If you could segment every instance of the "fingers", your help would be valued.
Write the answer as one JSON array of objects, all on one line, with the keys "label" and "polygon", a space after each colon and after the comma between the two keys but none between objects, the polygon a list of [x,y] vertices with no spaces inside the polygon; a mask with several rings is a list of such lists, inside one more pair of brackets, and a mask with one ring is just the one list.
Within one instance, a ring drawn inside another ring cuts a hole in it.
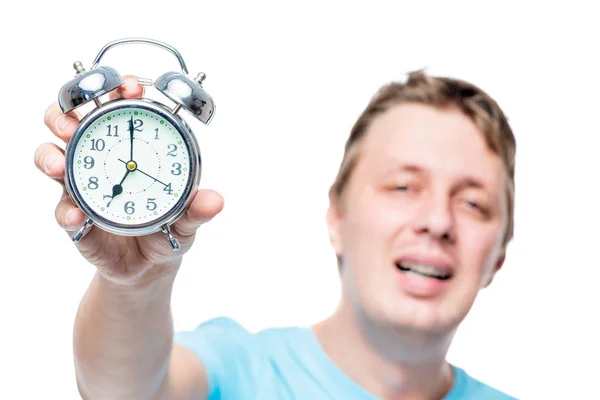
[{"label": "fingers", "polygon": [[186,236],[193,235],[198,228],[203,224],[209,221],[223,209],[224,203],[223,197],[218,193],[212,190],[202,189],[197,192],[192,202],[184,216],[177,221],[174,225],[175,230],[179,235]]},{"label": "fingers", "polygon": [[57,221],[61,227],[68,231],[74,231],[78,229],[83,224],[85,220],[85,216],[81,210],[75,206],[66,192],[65,190],[61,199],[55,210],[55,216]]},{"label": "fingers", "polygon": [[[65,171],[65,162],[64,151],[52,143],[45,143],[38,147],[34,155],[34,161],[37,168],[51,178],[58,180],[62,182]],[[66,190],[63,190],[63,194],[59,203],[55,211],[55,217],[60,226],[69,231],[73,231],[79,228],[83,223],[85,219],[83,212],[75,206],[67,194]]]},{"label": "fingers", "polygon": [[63,179],[65,171],[65,162],[64,151],[54,144],[52,143],[45,143],[38,147],[34,155],[34,161],[37,168],[39,169],[49,177],[55,179]]},{"label": "fingers", "polygon": [[142,98],[144,94],[145,87],[138,84],[137,80],[137,76],[131,75],[123,75],[124,84],[114,91],[109,94],[109,98],[112,100],[117,98],[138,99]]},{"label": "fingers", "polygon": [[53,102],[47,109],[45,113],[44,120],[46,125],[57,137],[66,142],[71,138],[80,121],[76,118],[76,114],[72,113],[64,114],[60,108],[57,102]]}]

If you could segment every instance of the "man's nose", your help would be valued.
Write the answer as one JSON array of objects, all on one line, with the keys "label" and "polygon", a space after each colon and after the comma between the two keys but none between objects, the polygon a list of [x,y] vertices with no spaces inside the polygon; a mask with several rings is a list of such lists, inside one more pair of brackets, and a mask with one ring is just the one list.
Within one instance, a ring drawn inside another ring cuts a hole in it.
[{"label": "man's nose", "polygon": [[414,228],[417,233],[426,233],[438,239],[449,241],[454,241],[455,237],[454,226],[454,216],[452,212],[451,201],[447,196],[439,193],[430,193],[418,200],[422,203],[417,209],[418,210],[414,220]]}]

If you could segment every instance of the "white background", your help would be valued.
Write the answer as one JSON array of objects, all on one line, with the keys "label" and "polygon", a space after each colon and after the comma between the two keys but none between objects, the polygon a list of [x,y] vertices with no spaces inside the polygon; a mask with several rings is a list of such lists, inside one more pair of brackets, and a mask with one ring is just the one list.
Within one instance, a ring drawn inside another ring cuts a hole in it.
[{"label": "white background", "polygon": [[[405,78],[406,71],[426,67],[430,73],[468,79],[490,93],[506,111],[517,137],[516,232],[505,266],[489,289],[484,290],[458,334],[448,358],[478,378],[522,399],[600,399],[597,383],[599,350],[598,308],[600,195],[598,189],[600,132],[598,114],[600,84],[599,29],[592,7],[571,0],[564,6],[479,2],[475,3],[379,2],[346,3],[197,1],[186,4],[175,2],[19,2],[3,9],[1,61],[2,87],[1,208],[4,214],[0,284],[0,358],[1,362],[0,399],[78,399],[72,366],[71,335],[76,308],[94,271],[54,221],[54,209],[62,190],[33,167],[33,154],[39,143],[56,140],[43,124],[44,109],[56,99],[60,87],[73,77],[72,63],[80,59],[88,68],[101,47],[115,39],[134,36],[149,37],[169,43],[181,52],[192,74],[207,72],[205,88],[218,104],[214,123],[207,127],[187,117],[200,142],[205,166],[201,186],[218,190],[225,198],[224,212],[202,230],[196,244],[185,260],[174,290],[173,307],[176,329],[186,329],[217,315],[231,315],[252,330],[278,325],[309,324],[323,318],[335,308],[339,293],[335,259],[328,241],[325,223],[327,191],[335,175],[350,128],[374,92],[385,82]],[[127,46],[111,50],[102,61],[122,72],[155,78],[165,71],[179,69],[175,57],[149,46]]]}]

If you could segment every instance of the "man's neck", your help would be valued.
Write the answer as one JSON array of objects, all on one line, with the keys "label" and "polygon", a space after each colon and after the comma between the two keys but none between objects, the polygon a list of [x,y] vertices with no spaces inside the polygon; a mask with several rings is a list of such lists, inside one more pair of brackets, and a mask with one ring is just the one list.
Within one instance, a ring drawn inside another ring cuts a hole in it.
[{"label": "man's neck", "polygon": [[341,305],[335,313],[327,319],[315,325],[313,329],[324,350],[338,367],[359,385],[379,398],[390,400],[442,399],[450,390],[453,382],[453,370],[445,359],[453,334],[430,336],[415,332],[401,332],[390,327],[381,327],[361,320],[351,308]]}]

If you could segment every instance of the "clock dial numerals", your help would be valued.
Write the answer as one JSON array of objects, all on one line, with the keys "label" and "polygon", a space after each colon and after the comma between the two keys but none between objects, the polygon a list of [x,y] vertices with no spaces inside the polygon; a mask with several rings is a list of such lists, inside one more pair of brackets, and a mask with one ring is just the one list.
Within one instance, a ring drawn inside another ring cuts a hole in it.
[{"label": "clock dial numerals", "polygon": [[98,178],[96,177],[90,177],[89,180],[87,187],[92,190],[94,190],[98,189],[99,185],[98,184]]},{"label": "clock dial numerals", "polygon": [[106,144],[104,140],[102,139],[92,139],[91,142],[91,151],[98,151],[102,152],[105,148]]},{"label": "clock dial numerals", "polygon": [[[85,203],[98,215],[109,221],[124,225],[136,225],[150,223],[166,214],[178,203],[184,194],[190,178],[191,163],[189,151],[184,139],[174,126],[153,111],[137,108],[125,108],[112,111],[97,119],[82,134],[75,148],[73,170],[76,188]],[[131,123],[133,123],[133,143],[131,137]],[[132,144],[134,149],[132,160],[131,155]]]},{"label": "clock dial numerals", "polygon": [[134,130],[140,132],[142,132],[143,121],[140,119],[135,119],[134,122]]},{"label": "clock dial numerals", "polygon": [[[108,130],[107,137],[118,137],[118,130],[119,126],[117,125],[108,125],[107,128]],[[113,133],[111,136],[111,132]]]},{"label": "clock dial numerals", "polygon": [[172,166],[174,169],[171,170],[171,174],[176,175],[181,175],[182,171],[182,167],[181,163],[173,163]]},{"label": "clock dial numerals", "polygon": [[113,195],[103,195],[103,200],[109,199],[108,204],[107,202],[106,207],[110,207],[111,201],[112,203]]},{"label": "clock dial numerals", "polygon": [[84,168],[87,169],[91,169],[95,166],[95,162],[94,158],[90,156],[86,156],[83,160],[84,160]]},{"label": "clock dial numerals", "polygon": [[130,215],[134,213],[135,212],[134,205],[135,207],[135,203],[133,201],[129,201],[125,203],[124,208],[125,212]]},{"label": "clock dial numerals", "polygon": [[146,207],[149,211],[153,211],[156,210],[157,207],[156,198],[148,198]]}]

